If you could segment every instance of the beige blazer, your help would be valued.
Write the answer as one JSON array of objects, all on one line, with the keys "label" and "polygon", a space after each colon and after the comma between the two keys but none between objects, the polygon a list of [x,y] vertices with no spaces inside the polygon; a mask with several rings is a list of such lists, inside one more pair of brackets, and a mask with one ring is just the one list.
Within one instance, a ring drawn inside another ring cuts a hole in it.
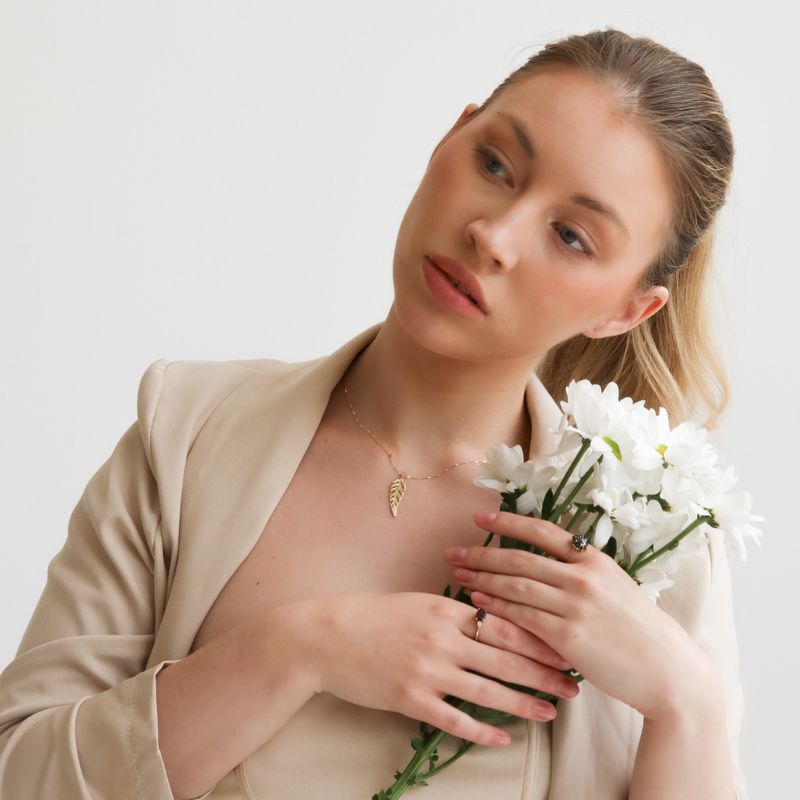
[{"label": "beige blazer", "polygon": [[[364,330],[330,355],[295,364],[273,359],[230,361],[156,361],[145,370],[138,389],[138,418],[122,436],[108,459],[90,479],[69,520],[66,542],[49,564],[45,587],[15,657],[0,675],[0,798],[10,800],[173,800],[157,741],[155,675],[160,668],[187,655],[199,627],[222,588],[253,547],[291,479],[316,430],[332,390],[353,358],[377,333],[380,323]],[[551,800],[625,798],[643,722],[638,712],[584,683],[578,698],[559,702],[559,713],[553,723],[549,794]],[[745,782],[738,763],[742,705],[728,563],[721,535],[714,533],[708,546],[686,557],[675,585],[661,594],[660,605],[677,619],[716,663],[722,675],[739,800],[745,800]],[[532,372],[525,395],[533,424],[530,456],[543,466],[548,463],[561,410]],[[494,796],[500,800],[533,797],[524,791]],[[504,759],[503,749],[487,748],[494,759]],[[424,799],[427,789],[414,789]]]}]

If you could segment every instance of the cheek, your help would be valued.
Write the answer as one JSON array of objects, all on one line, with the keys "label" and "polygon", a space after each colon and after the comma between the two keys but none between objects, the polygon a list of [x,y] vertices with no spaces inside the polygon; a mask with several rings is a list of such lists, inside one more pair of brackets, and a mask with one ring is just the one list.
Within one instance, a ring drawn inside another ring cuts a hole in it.
[{"label": "cheek", "polygon": [[523,306],[532,312],[520,318],[524,326],[537,328],[545,326],[550,335],[554,335],[560,340],[569,336],[608,316],[618,302],[622,289],[611,284],[598,266],[572,266],[561,263],[550,263],[539,269],[531,269],[526,272],[524,285],[518,295]]},{"label": "cheek", "polygon": [[609,285],[608,281],[594,280],[583,280],[575,279],[570,281],[563,288],[566,297],[570,297],[570,306],[580,315],[590,317],[603,314],[615,305],[619,293],[614,286]]},{"label": "cheek", "polygon": [[457,164],[455,159],[440,158],[430,164],[425,174],[418,190],[418,198],[419,210],[430,223],[440,223],[449,218],[457,219],[464,198],[469,196],[467,181],[463,167]]}]

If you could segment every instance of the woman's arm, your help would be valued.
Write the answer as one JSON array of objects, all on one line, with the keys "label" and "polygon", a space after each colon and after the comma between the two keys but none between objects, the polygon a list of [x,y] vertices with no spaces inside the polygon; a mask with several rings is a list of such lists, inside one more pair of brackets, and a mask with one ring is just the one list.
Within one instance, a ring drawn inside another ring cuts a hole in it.
[{"label": "woman's arm", "polygon": [[736,797],[733,768],[727,737],[724,695],[720,687],[720,679],[710,668],[708,679],[693,680],[696,691],[691,697],[684,684],[672,703],[659,715],[645,718],[634,765],[628,800],[672,800],[677,797],[686,800],[731,800]]},{"label": "woman's arm", "polygon": [[161,569],[152,552],[161,516],[157,488],[150,470],[139,424],[132,424],[123,435],[107,460],[92,476],[71,515],[65,544],[48,565],[47,581],[14,659],[0,674],[0,797],[29,800],[51,797],[61,800],[142,800],[173,800],[158,748],[155,712],[155,676],[168,660],[146,666],[154,639],[155,577]]},{"label": "woman's arm", "polygon": [[209,792],[222,777],[269,739],[306,703],[315,692],[314,679],[308,668],[310,662],[300,646],[298,632],[308,630],[302,603],[285,605],[239,625],[181,660],[169,665],[157,674],[158,741],[175,800],[188,800]]}]

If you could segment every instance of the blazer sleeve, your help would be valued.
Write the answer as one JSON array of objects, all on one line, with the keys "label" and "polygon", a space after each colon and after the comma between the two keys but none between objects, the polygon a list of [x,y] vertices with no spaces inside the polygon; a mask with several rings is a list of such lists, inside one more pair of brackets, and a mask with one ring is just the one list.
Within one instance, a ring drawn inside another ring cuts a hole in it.
[{"label": "blazer sleeve", "polygon": [[137,420],[123,433],[110,456],[91,477],[69,519],[66,542],[48,565],[46,584],[13,661],[0,673],[0,797],[22,800],[174,800],[159,749],[155,677],[161,668],[177,659],[161,661],[144,669],[155,637],[157,548],[159,540],[160,508],[150,449],[150,434],[169,361],[161,359],[148,366],[139,383]]},{"label": "blazer sleeve", "polygon": [[715,664],[718,670],[724,693],[728,742],[734,769],[736,800],[747,800],[747,788],[740,758],[740,742],[743,719],[743,692],[740,680],[737,637],[735,627],[731,577],[724,532],[717,529],[708,533],[708,547],[701,547],[680,561],[675,586],[663,591],[659,599],[659,605],[678,620]]}]

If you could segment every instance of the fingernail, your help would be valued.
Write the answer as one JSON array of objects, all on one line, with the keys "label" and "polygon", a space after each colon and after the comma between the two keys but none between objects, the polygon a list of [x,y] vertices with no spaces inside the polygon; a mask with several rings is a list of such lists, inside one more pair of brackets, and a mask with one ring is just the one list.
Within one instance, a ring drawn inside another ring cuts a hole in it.
[{"label": "fingernail", "polygon": [[452,547],[445,550],[444,556],[448,560],[457,561],[461,560],[465,557],[467,553],[467,549],[463,547]]},{"label": "fingernail", "polygon": [[497,518],[497,512],[493,511],[479,511],[474,514],[473,518],[477,524],[489,524],[494,522]]},{"label": "fingernail", "polygon": [[497,733],[493,738],[493,743],[498,744],[504,745],[509,744],[511,740],[509,735],[504,733]]},{"label": "fingernail", "polygon": [[473,591],[470,595],[472,601],[480,606],[486,606],[490,605],[492,601],[491,597],[478,591]]}]

